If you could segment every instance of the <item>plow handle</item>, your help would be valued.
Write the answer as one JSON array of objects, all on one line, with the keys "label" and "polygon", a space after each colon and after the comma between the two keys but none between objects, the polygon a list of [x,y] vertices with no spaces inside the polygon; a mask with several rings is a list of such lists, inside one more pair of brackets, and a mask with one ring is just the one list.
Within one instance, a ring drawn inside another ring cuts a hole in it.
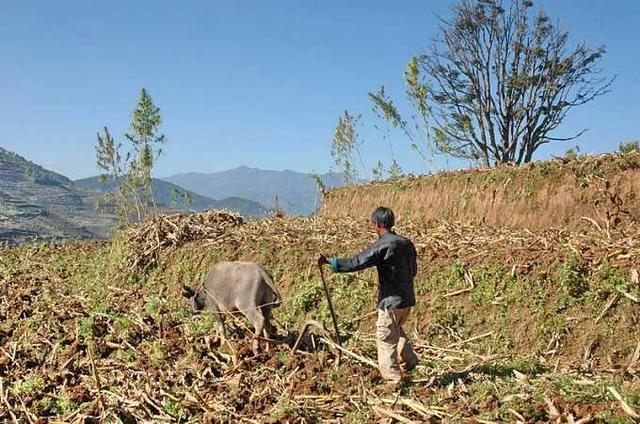
[{"label": "plow handle", "polygon": [[327,300],[332,320],[335,332],[336,339],[336,343],[341,346],[340,336],[338,328],[337,319],[332,303],[330,295],[327,284],[324,275],[323,265],[319,264],[320,275],[323,285],[324,290]]}]

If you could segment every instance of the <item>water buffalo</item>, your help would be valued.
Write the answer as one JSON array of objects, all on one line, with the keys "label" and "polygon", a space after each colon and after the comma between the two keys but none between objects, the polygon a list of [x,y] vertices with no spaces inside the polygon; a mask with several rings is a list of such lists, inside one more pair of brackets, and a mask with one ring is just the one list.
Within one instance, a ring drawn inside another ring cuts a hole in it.
[{"label": "water buffalo", "polygon": [[[213,266],[200,289],[183,286],[183,296],[191,300],[194,312],[205,309],[212,312],[221,325],[224,333],[224,317],[227,313],[242,314],[253,324],[256,336],[270,338],[276,333],[270,322],[272,308],[277,307],[281,304],[282,298],[269,273],[261,265],[251,262],[220,262]],[[258,339],[254,339],[253,348],[254,352],[258,352],[259,346]]]}]

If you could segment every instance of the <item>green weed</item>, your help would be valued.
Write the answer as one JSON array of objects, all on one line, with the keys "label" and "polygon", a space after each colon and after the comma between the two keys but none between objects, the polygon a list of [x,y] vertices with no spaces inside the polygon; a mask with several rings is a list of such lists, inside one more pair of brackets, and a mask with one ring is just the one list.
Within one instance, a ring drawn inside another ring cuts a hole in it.
[{"label": "green weed", "polygon": [[188,411],[178,403],[171,400],[166,400],[162,402],[162,407],[163,411],[172,417],[178,420],[185,419],[188,415]]},{"label": "green weed", "polygon": [[40,376],[31,376],[27,378],[16,383],[13,388],[17,395],[29,395],[42,390],[45,385],[44,379]]},{"label": "green weed", "polygon": [[128,315],[120,315],[115,317],[113,323],[114,333],[122,339],[127,340],[130,338],[133,326],[134,326],[134,321],[132,317]]},{"label": "green weed", "polygon": [[216,320],[212,314],[205,313],[195,317],[187,324],[187,334],[191,337],[201,337],[212,334],[217,326]]},{"label": "green weed", "polygon": [[273,419],[279,421],[284,421],[285,419],[297,416],[297,408],[295,404],[291,399],[290,394],[284,390],[279,396],[276,403],[269,412],[269,416]]},{"label": "green weed", "polygon": [[148,314],[154,317],[158,317],[162,311],[163,305],[164,307],[165,302],[154,296],[148,299],[145,308]]},{"label": "green weed", "polygon": [[92,315],[83,319],[78,327],[78,335],[80,339],[86,342],[93,339],[94,333],[94,319]]},{"label": "green weed", "polygon": [[557,280],[564,291],[571,297],[577,298],[583,295],[589,288],[586,279],[586,270],[578,253],[571,251],[566,256],[564,261],[557,274]]},{"label": "green weed", "polygon": [[57,398],[52,408],[54,413],[58,415],[67,415],[74,411],[77,407],[77,404],[70,399],[67,393],[63,393],[62,395]]}]

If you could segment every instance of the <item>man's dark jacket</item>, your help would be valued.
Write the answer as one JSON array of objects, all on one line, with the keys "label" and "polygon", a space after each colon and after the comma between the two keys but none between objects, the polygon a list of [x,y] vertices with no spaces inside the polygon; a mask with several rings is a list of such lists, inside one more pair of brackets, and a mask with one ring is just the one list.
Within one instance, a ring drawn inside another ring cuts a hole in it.
[{"label": "man's dark jacket", "polygon": [[413,282],[417,272],[416,251],[411,241],[393,232],[386,232],[374,243],[364,251],[350,258],[331,258],[331,265],[334,272],[353,272],[376,266],[378,273],[379,286],[378,291],[378,309],[400,309],[415,306],[415,296]]}]

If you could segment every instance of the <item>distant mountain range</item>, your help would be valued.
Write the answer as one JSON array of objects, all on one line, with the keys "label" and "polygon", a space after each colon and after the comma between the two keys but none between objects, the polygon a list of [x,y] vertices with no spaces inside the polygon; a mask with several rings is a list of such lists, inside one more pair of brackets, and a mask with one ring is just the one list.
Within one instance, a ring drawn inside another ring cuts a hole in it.
[{"label": "distant mountain range", "polygon": [[[47,240],[67,238],[86,238],[107,237],[115,222],[115,217],[96,212],[95,205],[100,194],[115,189],[115,182],[104,184],[96,177],[85,178],[74,182],[64,176],[44,168],[18,155],[0,147],[0,241],[19,242],[36,238]],[[259,217],[269,213],[277,206],[289,215],[309,215],[320,207],[321,196],[312,175],[287,170],[279,171],[264,170],[243,166],[229,171],[210,173],[187,173],[153,180],[153,186],[159,208],[164,211],[174,211],[216,209],[228,209],[249,217]],[[329,173],[319,176],[324,186],[330,188],[342,185],[341,174]],[[183,201],[185,192],[191,203]]]},{"label": "distant mountain range", "polygon": [[[237,212],[246,217],[256,217],[263,216],[269,213],[269,209],[257,202],[237,197],[229,197],[219,200],[214,199],[194,193],[170,182],[154,178],[152,182],[155,195],[158,207],[165,209],[190,210],[200,211],[210,209],[227,209]],[[114,190],[116,186],[115,181],[110,181],[106,183],[102,183],[99,177],[95,176],[74,181],[75,186],[80,188],[98,193],[102,193]],[[186,202],[183,197],[186,193],[190,199],[190,203]]]},{"label": "distant mountain range", "polygon": [[[184,173],[162,178],[201,195],[216,198],[234,196],[252,200],[260,203],[270,208],[281,207],[287,214],[298,215],[307,215],[313,213],[320,205],[320,194],[315,183],[310,174],[296,172],[287,170],[283,171],[264,170],[244,166],[230,170],[213,173]],[[319,176],[327,188],[336,187],[342,185],[342,175],[337,173],[328,173]]]},{"label": "distant mountain range", "polygon": [[[0,242],[18,243],[35,239],[46,241],[61,239],[103,238],[108,236],[115,223],[115,217],[98,213],[95,208],[96,202],[100,194],[115,187],[115,183],[101,184],[98,177],[87,178],[75,182],[62,175],[46,169],[14,153],[0,147]],[[165,211],[217,209],[229,209],[249,217],[264,216],[270,210],[257,202],[237,197],[228,197],[222,200],[216,200],[190,192],[172,183],[154,179],[153,184],[159,208]],[[181,194],[188,193],[192,203],[188,204],[175,197],[174,192]]]}]

